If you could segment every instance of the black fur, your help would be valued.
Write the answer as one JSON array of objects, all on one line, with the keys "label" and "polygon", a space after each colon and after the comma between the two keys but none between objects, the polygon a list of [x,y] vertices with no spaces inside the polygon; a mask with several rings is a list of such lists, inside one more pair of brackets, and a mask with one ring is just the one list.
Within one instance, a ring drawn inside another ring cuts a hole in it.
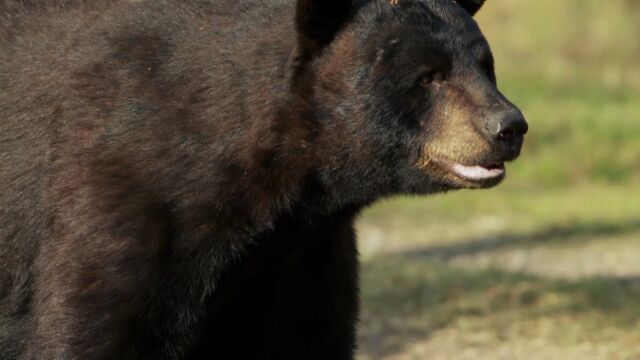
[{"label": "black fur", "polygon": [[469,14],[474,15],[483,5],[485,1],[486,0],[454,0],[463,7]]},{"label": "black fur", "polygon": [[[465,187],[489,187],[500,181],[472,182],[451,175],[439,161],[471,163],[497,162],[516,158],[522,143],[521,135],[508,145],[489,134],[497,113],[516,109],[496,90],[492,58],[484,38],[470,16],[450,0],[401,0],[397,6],[385,1],[191,0],[141,1],[119,0],[2,0],[0,10],[0,359],[352,359],[355,347],[358,271],[353,222],[361,208],[382,197],[402,193],[426,194]],[[460,1],[471,14],[481,3]]]}]

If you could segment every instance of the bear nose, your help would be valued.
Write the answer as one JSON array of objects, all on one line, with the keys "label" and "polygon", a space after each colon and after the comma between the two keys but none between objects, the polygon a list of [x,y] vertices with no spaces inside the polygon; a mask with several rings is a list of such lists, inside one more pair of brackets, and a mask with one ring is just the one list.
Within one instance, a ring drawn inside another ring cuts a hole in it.
[{"label": "bear nose", "polygon": [[493,116],[491,123],[491,128],[490,135],[493,139],[504,143],[512,147],[522,143],[523,138],[528,130],[528,125],[522,113],[518,110],[511,110],[499,113]]}]

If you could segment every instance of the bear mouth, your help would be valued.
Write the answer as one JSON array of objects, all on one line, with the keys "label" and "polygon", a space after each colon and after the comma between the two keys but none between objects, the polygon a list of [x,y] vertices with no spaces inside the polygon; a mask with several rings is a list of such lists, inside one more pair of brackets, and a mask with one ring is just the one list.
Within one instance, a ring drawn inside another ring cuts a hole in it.
[{"label": "bear mouth", "polygon": [[506,175],[506,170],[504,162],[500,162],[470,165],[449,161],[438,161],[438,164],[448,173],[454,177],[459,181],[471,187],[489,187],[498,184]]},{"label": "bear mouth", "polygon": [[504,177],[506,173],[506,169],[504,163],[500,163],[476,165],[465,165],[458,163],[453,163],[448,166],[451,173],[466,180],[475,181],[482,181],[495,180],[493,179]]}]

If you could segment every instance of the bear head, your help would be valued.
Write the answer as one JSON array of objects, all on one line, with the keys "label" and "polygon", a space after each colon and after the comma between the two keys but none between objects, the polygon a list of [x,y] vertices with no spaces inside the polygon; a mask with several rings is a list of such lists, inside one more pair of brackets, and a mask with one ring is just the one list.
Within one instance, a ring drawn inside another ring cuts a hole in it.
[{"label": "bear head", "polygon": [[295,91],[321,125],[319,145],[326,159],[320,172],[324,182],[359,196],[405,193],[422,194],[462,188],[486,188],[499,184],[505,175],[505,162],[513,160],[519,155],[528,126],[520,110],[497,90],[493,56],[487,41],[472,16],[480,9],[485,0],[372,0],[368,1],[298,0],[296,22],[298,41],[296,74],[292,80]]}]

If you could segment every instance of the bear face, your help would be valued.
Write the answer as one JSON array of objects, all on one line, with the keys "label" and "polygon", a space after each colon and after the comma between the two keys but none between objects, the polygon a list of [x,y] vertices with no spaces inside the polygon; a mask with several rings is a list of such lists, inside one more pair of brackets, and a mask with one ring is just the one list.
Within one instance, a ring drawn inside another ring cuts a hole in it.
[{"label": "bear face", "polygon": [[[326,114],[332,138],[350,143],[351,154],[341,154],[346,159],[341,168],[357,179],[367,179],[374,185],[376,193],[427,193],[462,188],[485,188],[499,184],[506,174],[504,162],[513,160],[519,155],[528,126],[520,111],[497,90],[493,58],[488,44],[472,16],[480,7],[482,1],[419,0],[370,2],[358,8],[341,10],[354,13],[332,40],[327,34],[332,30],[319,31],[315,28],[316,49],[326,42],[325,49],[312,66],[317,85],[311,92],[320,114]],[[349,17],[332,15],[334,25]]]}]

